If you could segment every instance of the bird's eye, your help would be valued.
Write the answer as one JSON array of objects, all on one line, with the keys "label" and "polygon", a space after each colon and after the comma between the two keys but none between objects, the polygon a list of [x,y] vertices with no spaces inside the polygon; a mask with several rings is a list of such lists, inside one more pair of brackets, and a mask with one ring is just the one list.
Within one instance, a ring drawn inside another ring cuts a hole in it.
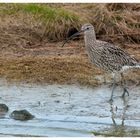
[{"label": "bird's eye", "polygon": [[87,31],[89,28],[90,27],[87,27]]}]

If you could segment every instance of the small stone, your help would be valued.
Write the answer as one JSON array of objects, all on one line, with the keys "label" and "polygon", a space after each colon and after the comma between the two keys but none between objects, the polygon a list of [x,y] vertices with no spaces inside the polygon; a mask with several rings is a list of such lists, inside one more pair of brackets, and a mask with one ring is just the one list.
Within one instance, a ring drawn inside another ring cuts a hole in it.
[{"label": "small stone", "polygon": [[8,112],[9,109],[7,105],[5,104],[0,104],[0,113],[3,112]]},{"label": "small stone", "polygon": [[60,101],[58,100],[56,100],[53,102],[60,103]]},{"label": "small stone", "polygon": [[26,110],[17,110],[13,111],[10,115],[10,117],[16,120],[27,121],[25,120],[30,120],[34,118],[34,114],[33,116],[31,113]]}]

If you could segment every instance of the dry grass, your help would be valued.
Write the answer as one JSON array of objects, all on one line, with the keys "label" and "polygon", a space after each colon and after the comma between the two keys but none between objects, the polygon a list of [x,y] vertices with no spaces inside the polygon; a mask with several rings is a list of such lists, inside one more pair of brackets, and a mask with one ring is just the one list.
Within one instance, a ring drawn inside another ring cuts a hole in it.
[{"label": "dry grass", "polygon": [[112,42],[121,43],[138,43],[139,45],[140,41],[139,37],[140,35],[140,4],[87,4],[83,5],[79,5],[82,7],[78,9],[78,12],[76,8],[73,9],[73,11],[80,13],[78,14],[84,17],[91,23],[95,26],[96,33],[98,38],[104,40]]},{"label": "dry grass", "polygon": [[1,58],[0,61],[0,76],[5,78],[10,82],[20,82],[41,83],[50,83],[69,84],[78,83],[84,85],[96,86],[101,83],[96,78],[95,80],[95,75],[100,75],[101,73],[100,71],[95,68],[91,67],[90,63],[84,58],[74,56],[68,57],[62,57],[35,57],[26,57],[22,58],[6,59]]},{"label": "dry grass", "polygon": [[[103,78],[102,76],[104,73],[97,68],[92,66],[91,65],[88,60],[84,57],[77,56],[73,56],[65,57],[67,56],[59,57],[55,57],[49,56],[51,57],[46,57],[40,56],[42,57],[24,56],[26,57],[16,58],[10,58],[12,59],[6,58],[0,58],[0,77],[4,78],[10,83],[16,82],[17,83],[21,82],[22,83],[30,83],[43,84],[47,83],[52,84],[77,84],[95,87],[96,86],[103,84],[104,79],[97,78],[101,76]],[[134,70],[125,74],[125,78],[126,78],[129,85],[133,85],[136,83],[140,84],[140,83],[138,83],[140,80],[139,78],[140,72],[136,70]],[[106,79],[108,82],[106,83],[111,83],[110,75],[106,75]],[[119,83],[120,79],[118,79]]]}]

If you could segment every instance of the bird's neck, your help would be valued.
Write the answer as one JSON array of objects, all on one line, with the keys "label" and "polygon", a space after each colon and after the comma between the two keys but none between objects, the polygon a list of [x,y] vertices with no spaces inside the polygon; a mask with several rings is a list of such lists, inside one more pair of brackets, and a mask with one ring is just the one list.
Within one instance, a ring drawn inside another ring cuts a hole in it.
[{"label": "bird's neck", "polygon": [[92,58],[90,60],[94,63],[95,63],[95,59],[93,59],[97,57],[94,57],[98,54],[96,53],[98,49],[97,50],[96,42],[96,38],[94,30],[93,32],[87,32],[84,36],[85,41],[85,45],[87,52],[87,53],[89,57],[90,58]]},{"label": "bird's neck", "polygon": [[90,48],[88,47],[94,46],[94,45],[96,41],[96,36],[94,31],[88,31],[90,32],[86,32],[84,36],[85,44],[86,48]]}]

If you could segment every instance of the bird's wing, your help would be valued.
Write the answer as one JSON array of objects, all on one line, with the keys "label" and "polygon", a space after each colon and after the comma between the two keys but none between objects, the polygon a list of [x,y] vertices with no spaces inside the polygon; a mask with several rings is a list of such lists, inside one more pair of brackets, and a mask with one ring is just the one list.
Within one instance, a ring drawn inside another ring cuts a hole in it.
[{"label": "bird's wing", "polygon": [[139,62],[134,58],[132,57],[126,52],[120,48],[119,47],[107,42],[102,41],[100,42],[102,49],[102,55],[104,60],[109,62],[111,63],[120,64],[122,66],[126,66],[124,65],[131,66],[135,65]]}]

